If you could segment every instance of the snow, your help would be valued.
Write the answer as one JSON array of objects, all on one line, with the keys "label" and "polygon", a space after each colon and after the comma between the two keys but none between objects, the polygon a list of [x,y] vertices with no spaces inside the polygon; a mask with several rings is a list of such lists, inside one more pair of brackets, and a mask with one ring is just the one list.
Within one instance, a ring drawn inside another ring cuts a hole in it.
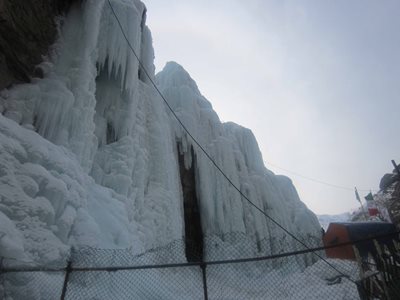
[{"label": "snow", "polygon": [[24,258],[24,249],[22,240],[23,238],[21,234],[17,229],[14,224],[11,220],[7,218],[7,216],[0,212],[0,256],[2,257],[14,259],[17,258]]},{"label": "snow", "polygon": [[[184,155],[185,166],[189,167],[195,162],[196,181],[203,231],[209,237],[236,232],[247,237],[242,240],[223,242],[224,248],[240,249],[248,242],[260,256],[299,249],[303,247],[250,205],[224,178],[173,117],[144,74],[129,48],[106,1],[89,0],[72,6],[67,17],[60,22],[60,36],[51,53],[38,68],[43,69],[44,79],[34,78],[31,83],[17,85],[0,93],[0,255],[5,257],[3,263],[7,266],[24,264],[48,266],[65,264],[71,252],[71,247],[89,247],[115,249],[130,249],[137,254],[182,238],[184,234],[183,202],[179,170],[178,153]],[[311,247],[320,245],[321,231],[317,218],[300,200],[290,178],[275,175],[265,167],[256,139],[250,130],[233,123],[221,123],[210,102],[202,96],[195,82],[181,66],[173,62],[168,63],[163,71],[155,76],[153,61],[154,55],[150,31],[145,24],[145,6],[138,0],[111,0],[112,5],[121,22],[128,39],[171,106],[185,126],[233,182],[244,194],[282,226]],[[302,270],[316,260],[310,255],[290,260],[293,270]],[[256,242],[271,241],[258,250]]]},{"label": "snow", "polygon": [[345,212],[345,213],[333,215],[323,214],[325,215],[317,215],[319,223],[320,223],[322,228],[324,228],[326,231],[330,223],[335,222],[349,222],[351,219],[352,212]]},{"label": "snow", "polygon": [[[334,260],[329,260],[329,263],[334,264],[345,276],[338,277],[336,273],[323,262],[319,262],[307,268],[302,272],[294,272],[286,268],[279,268],[266,273],[261,266],[266,262],[257,262],[228,265],[215,265],[207,266],[207,287],[209,299],[265,299],[278,300],[311,299],[354,300],[359,299],[356,286],[350,280],[357,279],[356,270],[353,262]],[[71,272],[67,292],[67,299],[203,299],[203,293],[202,273],[198,266],[192,266],[181,268],[127,270],[115,272]],[[63,279],[62,273],[43,273],[25,274],[23,280],[19,274],[19,281],[11,274],[7,275],[5,283],[8,292],[16,299],[26,299],[29,295],[31,299],[56,299],[60,297]],[[38,284],[44,288],[38,289]]]},{"label": "snow", "polygon": [[[0,182],[1,200],[0,207],[2,212],[1,219],[5,229],[6,237],[17,229],[18,234],[13,233],[15,244],[19,245],[22,243],[26,260],[47,265],[64,261],[68,256],[70,245],[127,246],[133,241],[115,240],[111,231],[116,229],[111,226],[100,228],[101,220],[95,222],[93,216],[106,215],[111,223],[117,221],[116,226],[123,226],[123,231],[130,232],[132,226],[126,218],[117,195],[113,191],[95,184],[93,179],[86,174],[72,153],[47,141],[34,132],[19,126],[13,121],[0,116],[0,138],[2,142],[0,150],[0,167],[1,173]],[[104,204],[97,211],[91,206],[100,203]],[[89,208],[98,214],[88,215]]]}]

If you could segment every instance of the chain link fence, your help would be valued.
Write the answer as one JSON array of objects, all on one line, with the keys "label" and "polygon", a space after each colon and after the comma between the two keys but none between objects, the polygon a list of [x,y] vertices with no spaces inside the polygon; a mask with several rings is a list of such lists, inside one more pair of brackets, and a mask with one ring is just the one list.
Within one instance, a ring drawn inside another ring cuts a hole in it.
[{"label": "chain link fence", "polygon": [[[220,237],[216,236],[205,238],[204,262],[188,262],[185,255],[187,244],[182,239],[141,254],[134,253],[132,249],[81,249],[72,251],[68,265],[47,268],[25,265],[13,266],[7,262],[3,263],[0,276],[0,298],[9,300],[30,299],[193,299],[351,299],[400,299],[400,285],[396,285],[399,266],[399,251],[384,253],[389,261],[379,270],[375,262],[365,261],[369,266],[367,272],[359,262],[353,260],[333,259],[324,258],[325,248],[303,249],[271,255],[265,255],[270,241],[243,243],[245,236],[231,234]],[[387,286],[381,292],[374,281],[365,281],[366,276],[371,279],[375,276],[378,283],[386,282]],[[383,280],[390,274],[390,280]],[[382,270],[389,267],[394,270]],[[372,285],[375,290],[370,291]]]}]

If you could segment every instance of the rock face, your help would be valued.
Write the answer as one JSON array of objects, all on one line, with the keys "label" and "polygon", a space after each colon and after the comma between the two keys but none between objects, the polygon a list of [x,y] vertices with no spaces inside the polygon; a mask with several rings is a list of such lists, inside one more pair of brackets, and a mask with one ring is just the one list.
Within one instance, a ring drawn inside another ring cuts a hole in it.
[{"label": "rock face", "polygon": [[391,185],[397,181],[400,181],[400,177],[398,174],[392,173],[386,173],[381,179],[379,186],[380,190],[387,190]]},{"label": "rock face", "polygon": [[[201,222],[201,216],[199,208],[199,202],[197,198],[196,185],[196,177],[195,173],[196,167],[195,165],[196,159],[193,159],[190,167],[188,168],[185,166],[183,154],[179,154],[179,168],[181,180],[184,211],[185,235],[185,245],[186,243],[185,253],[188,261],[203,261],[203,243],[204,237]],[[194,157],[193,147],[190,154]]]},{"label": "rock face", "polygon": [[390,222],[396,225],[400,230],[400,175],[395,168],[391,173],[387,173],[381,178],[379,186],[380,190],[373,195],[374,203],[378,210],[379,214],[376,216],[369,216],[366,208],[363,210],[360,209],[354,212],[351,221],[362,221],[369,220],[374,221],[378,220]]},{"label": "rock face", "polygon": [[56,16],[62,15],[67,12],[70,5],[75,0],[0,0],[0,90],[15,83],[25,82],[29,82],[32,76],[40,77],[44,75],[39,71],[35,72],[35,66],[43,60],[42,56],[47,54],[50,46],[53,44],[57,36],[57,27]]},{"label": "rock face", "polygon": [[385,174],[382,178],[380,182],[380,189],[381,189],[378,193],[374,195],[374,199],[376,199],[382,206],[386,208],[389,215],[390,220],[400,229],[400,175],[395,168],[392,173]]},{"label": "rock face", "polygon": [[[0,236],[0,248],[14,249],[8,241],[15,239],[14,245],[27,256],[23,259],[47,265],[61,261],[66,257],[70,247],[127,248],[140,252],[169,243],[185,236],[204,249],[205,260],[211,247],[223,249],[218,243],[231,244],[239,248],[248,243],[256,253],[268,255],[299,249],[299,244],[253,207],[230,185],[167,109],[128,46],[125,37],[129,40],[150,76],[155,81],[180,120],[235,185],[262,210],[293,234],[311,247],[317,245],[320,240],[320,228],[317,218],[300,200],[290,178],[277,176],[265,167],[256,139],[250,130],[233,123],[222,123],[208,100],[202,96],[195,82],[180,64],[170,62],[156,77],[154,72],[152,40],[150,31],[145,24],[146,8],[139,0],[112,0],[111,4],[124,30],[124,37],[107,1],[86,1],[79,5],[72,5],[60,29],[54,53],[40,64],[44,78],[34,78],[31,83],[19,84],[0,92],[0,208],[2,223],[16,225]],[[311,262],[310,258],[296,258],[292,266],[303,267]],[[26,75],[33,60],[25,64],[19,57],[22,67],[15,73]],[[216,242],[203,245],[202,236],[216,237]],[[233,240],[221,238],[232,233],[240,234],[240,238]],[[8,236],[17,230],[21,235]]]}]

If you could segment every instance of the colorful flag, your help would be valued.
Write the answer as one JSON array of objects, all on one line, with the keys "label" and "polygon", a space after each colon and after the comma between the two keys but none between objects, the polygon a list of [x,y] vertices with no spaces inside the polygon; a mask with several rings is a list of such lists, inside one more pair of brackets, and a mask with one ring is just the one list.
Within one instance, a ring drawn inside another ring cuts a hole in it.
[{"label": "colorful flag", "polygon": [[356,186],[355,189],[355,194],[356,198],[359,202],[361,207],[362,215],[364,216],[365,220],[368,220],[368,217],[365,211],[358,192]]},{"label": "colorful flag", "polygon": [[368,212],[370,216],[375,216],[379,214],[379,212],[373,197],[372,193],[371,192],[366,196],[364,197],[366,201],[367,205]]},{"label": "colorful flag", "polygon": [[374,199],[372,193],[371,192],[366,196],[364,197],[366,200],[367,201],[373,201]]}]

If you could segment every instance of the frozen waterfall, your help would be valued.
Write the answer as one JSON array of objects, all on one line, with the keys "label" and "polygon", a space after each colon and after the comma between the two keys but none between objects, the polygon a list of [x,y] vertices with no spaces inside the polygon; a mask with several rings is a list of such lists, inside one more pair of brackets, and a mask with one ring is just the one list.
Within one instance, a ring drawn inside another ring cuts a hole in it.
[{"label": "frozen waterfall", "polygon": [[[0,92],[0,254],[6,257],[44,264],[51,264],[65,259],[71,247],[131,248],[138,253],[183,237],[185,233],[185,196],[182,190],[182,170],[192,169],[191,193],[195,196],[202,233],[208,236],[240,233],[246,236],[247,241],[230,241],[237,244],[267,239],[271,241],[267,248],[254,250],[268,254],[297,249],[298,244],[247,203],[220,174],[172,116],[139,65],[129,48],[107,2],[103,0],[89,0],[72,7],[70,13],[60,24],[60,35],[49,56],[37,67],[43,70],[44,78],[34,78],[31,83],[16,85]],[[300,200],[290,178],[275,175],[265,167],[256,139],[250,130],[233,123],[221,123],[210,102],[202,96],[195,82],[179,64],[171,62],[155,77],[153,61],[154,55],[150,31],[145,24],[146,7],[138,0],[111,0],[112,4],[130,41],[144,65],[180,119],[237,187],[259,207],[297,237],[312,245],[319,242],[320,228],[317,218]]]}]

